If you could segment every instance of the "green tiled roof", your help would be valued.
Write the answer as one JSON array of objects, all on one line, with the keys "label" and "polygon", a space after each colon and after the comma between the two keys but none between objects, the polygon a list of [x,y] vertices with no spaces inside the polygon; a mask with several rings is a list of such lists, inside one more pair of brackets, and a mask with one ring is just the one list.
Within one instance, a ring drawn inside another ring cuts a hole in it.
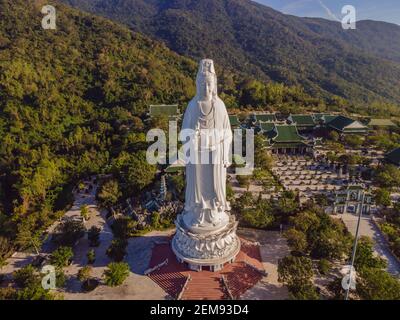
[{"label": "green tiled roof", "polygon": [[319,113],[317,114],[313,114],[314,119],[317,123],[318,122],[325,120],[322,118],[325,116],[330,116],[330,114],[324,113]]},{"label": "green tiled roof", "polygon": [[387,154],[386,155],[385,157],[387,161],[396,165],[400,166],[400,148],[396,148]]},{"label": "green tiled roof", "polygon": [[[337,116],[337,117],[328,123],[328,124],[331,128],[336,129],[340,131],[345,131],[346,127],[357,121],[344,116]],[[364,126],[361,128],[349,128],[349,131],[364,131],[368,128]]]},{"label": "green tiled roof", "polygon": [[259,125],[261,130],[266,133],[267,132],[268,132],[273,130],[275,125],[273,124],[275,123],[269,122],[260,122]]},{"label": "green tiled roof", "polygon": [[185,170],[185,165],[178,164],[174,164],[169,166],[165,169],[166,174],[167,173],[175,173],[180,172]]},{"label": "green tiled roof", "polygon": [[236,115],[229,115],[229,119],[231,126],[240,126],[240,123]]},{"label": "green tiled roof", "polygon": [[396,126],[396,124],[389,119],[370,119],[368,123],[368,126],[385,126],[387,127],[392,126]]},{"label": "green tiled roof", "polygon": [[297,114],[299,115],[291,115],[291,118],[294,123],[295,123],[299,126],[315,126],[315,122],[313,116],[311,115],[301,114]]},{"label": "green tiled roof", "polygon": [[275,125],[276,135],[271,139],[275,142],[279,143],[284,142],[282,143],[295,142],[301,142],[305,139],[303,137],[299,135],[297,129],[296,125]]},{"label": "green tiled roof", "polygon": [[151,105],[150,108],[150,116],[160,116],[164,115],[169,116],[177,116],[180,114],[179,110],[178,105]]},{"label": "green tiled roof", "polygon": [[332,121],[338,117],[338,115],[324,115],[323,118],[325,124],[329,124]]},{"label": "green tiled roof", "polygon": [[255,114],[254,117],[255,120],[261,122],[273,122],[277,120],[275,114]]}]

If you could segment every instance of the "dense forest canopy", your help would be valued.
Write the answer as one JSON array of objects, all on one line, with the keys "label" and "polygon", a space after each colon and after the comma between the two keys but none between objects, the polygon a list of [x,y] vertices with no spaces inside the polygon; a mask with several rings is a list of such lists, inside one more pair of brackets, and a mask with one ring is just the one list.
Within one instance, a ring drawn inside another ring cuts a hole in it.
[{"label": "dense forest canopy", "polygon": [[113,157],[117,157],[122,150],[132,148],[138,138],[134,131],[144,125],[138,116],[144,114],[149,103],[185,103],[194,93],[193,79],[196,68],[195,63],[170,51],[165,46],[101,18],[79,12],[57,3],[57,30],[44,30],[41,26],[42,15],[40,10],[47,1],[1,0],[0,6],[0,236],[17,237],[27,223],[32,227],[45,227],[55,210],[62,207],[63,194],[71,183],[88,174],[103,172]]},{"label": "dense forest canopy", "polygon": [[357,22],[357,30],[343,30],[340,23],[321,19],[302,18],[283,14],[270,8],[248,0],[61,0],[74,6],[115,20],[129,25],[132,29],[164,41],[172,50],[195,59],[212,57],[217,63],[240,73],[261,79],[277,81],[292,86],[300,85],[310,94],[323,98],[337,96],[349,100],[361,109],[365,107],[365,103],[380,102],[400,103],[400,26],[383,22],[367,21]]}]

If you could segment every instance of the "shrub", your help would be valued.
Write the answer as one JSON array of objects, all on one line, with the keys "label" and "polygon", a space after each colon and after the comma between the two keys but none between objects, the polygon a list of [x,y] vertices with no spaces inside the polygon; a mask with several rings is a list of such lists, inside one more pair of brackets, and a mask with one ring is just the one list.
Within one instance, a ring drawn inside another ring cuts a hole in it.
[{"label": "shrub", "polygon": [[118,286],[122,284],[129,275],[129,265],[126,263],[121,262],[117,263],[110,263],[104,273],[105,283],[109,286]]},{"label": "shrub", "polygon": [[67,279],[67,278],[65,274],[62,270],[63,269],[57,269],[56,272],[56,286],[57,288],[61,288],[65,287],[65,286]]},{"label": "shrub", "polygon": [[86,221],[90,219],[90,213],[87,206],[85,205],[81,207],[80,210],[81,216],[82,216],[85,221],[86,219]]},{"label": "shrub", "polygon": [[93,264],[94,263],[96,258],[95,251],[92,249],[88,251],[87,256],[88,262],[89,264]]},{"label": "shrub", "polygon": [[112,241],[110,246],[107,250],[107,255],[112,259],[117,262],[119,262],[123,260],[126,253],[127,240],[125,239],[119,239],[117,238]]},{"label": "shrub", "polygon": [[13,276],[15,282],[19,287],[23,288],[40,284],[40,276],[37,270],[31,265],[28,265],[16,271],[14,271]]},{"label": "shrub", "polygon": [[73,251],[71,247],[62,247],[64,246],[60,247],[51,254],[50,263],[56,267],[61,268],[65,267],[69,265],[74,255]]},{"label": "shrub", "polygon": [[86,291],[90,291],[94,290],[97,286],[98,282],[96,279],[93,279],[91,278],[92,268],[91,266],[86,266],[79,270],[78,274],[78,278],[81,282],[82,284],[82,288]]},{"label": "shrub", "polygon": [[84,236],[85,232],[85,228],[82,221],[78,221],[69,219],[59,225],[56,230],[57,234],[54,237],[55,240],[59,245],[71,247],[75,245],[78,240]]},{"label": "shrub", "polygon": [[326,259],[320,259],[318,263],[318,271],[323,275],[327,275],[329,272],[331,268],[331,263]]}]

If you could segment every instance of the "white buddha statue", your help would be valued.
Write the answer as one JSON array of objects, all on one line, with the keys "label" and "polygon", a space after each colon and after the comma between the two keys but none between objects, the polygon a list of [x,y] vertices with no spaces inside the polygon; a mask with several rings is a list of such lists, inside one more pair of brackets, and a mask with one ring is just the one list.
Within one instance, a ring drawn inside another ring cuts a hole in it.
[{"label": "white buddha statue", "polygon": [[181,138],[184,142],[186,169],[186,183],[185,206],[183,212],[176,217],[176,231],[171,246],[178,260],[187,263],[191,269],[200,271],[204,267],[210,267],[210,270],[215,271],[222,269],[225,263],[233,262],[240,249],[240,239],[236,236],[237,222],[234,216],[230,215],[230,206],[226,199],[226,182],[227,168],[230,164],[231,154],[232,135],[229,118],[224,104],[217,94],[217,80],[212,60],[201,60],[196,82],[197,88],[197,94],[190,102],[185,112],[181,134]]},{"label": "white buddha statue", "polygon": [[196,154],[190,159],[197,159],[191,162],[186,159],[186,182],[185,205],[183,216],[183,220],[187,228],[195,233],[201,233],[219,229],[225,226],[230,221],[227,212],[231,209],[226,199],[226,171],[230,163],[230,156],[232,140],[232,133],[229,119],[224,102],[217,95],[217,79],[212,59],[201,60],[196,80],[197,94],[190,102],[184,115],[182,130],[191,129],[193,134],[190,141]]}]

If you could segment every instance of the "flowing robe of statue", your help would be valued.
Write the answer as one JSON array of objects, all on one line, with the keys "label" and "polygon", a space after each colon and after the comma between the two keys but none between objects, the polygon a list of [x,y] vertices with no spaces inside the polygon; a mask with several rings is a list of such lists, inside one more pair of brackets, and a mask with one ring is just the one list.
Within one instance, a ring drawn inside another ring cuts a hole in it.
[{"label": "flowing robe of statue", "polygon": [[191,149],[195,153],[191,155],[190,162],[186,157],[186,185],[184,219],[186,226],[193,231],[198,232],[220,228],[228,223],[229,218],[227,211],[231,210],[226,198],[226,174],[227,168],[230,164],[232,137],[232,133],[229,119],[224,102],[217,96],[217,80],[212,60],[202,60],[196,80],[197,94],[189,104],[184,115],[182,132],[188,129],[192,133],[190,137]]},{"label": "flowing robe of statue", "polygon": [[217,80],[212,60],[201,60],[196,82],[197,94],[189,104],[184,116],[180,139],[183,143],[183,160],[186,164],[186,178],[185,207],[175,220],[176,230],[171,246],[178,260],[183,263],[187,263],[191,269],[201,271],[203,267],[209,267],[211,271],[221,270],[225,263],[233,262],[240,250],[240,240],[236,234],[238,224],[234,216],[230,214],[230,206],[226,199],[226,182],[227,168],[230,164],[231,155],[232,135],[229,118],[224,104],[217,94]]}]

